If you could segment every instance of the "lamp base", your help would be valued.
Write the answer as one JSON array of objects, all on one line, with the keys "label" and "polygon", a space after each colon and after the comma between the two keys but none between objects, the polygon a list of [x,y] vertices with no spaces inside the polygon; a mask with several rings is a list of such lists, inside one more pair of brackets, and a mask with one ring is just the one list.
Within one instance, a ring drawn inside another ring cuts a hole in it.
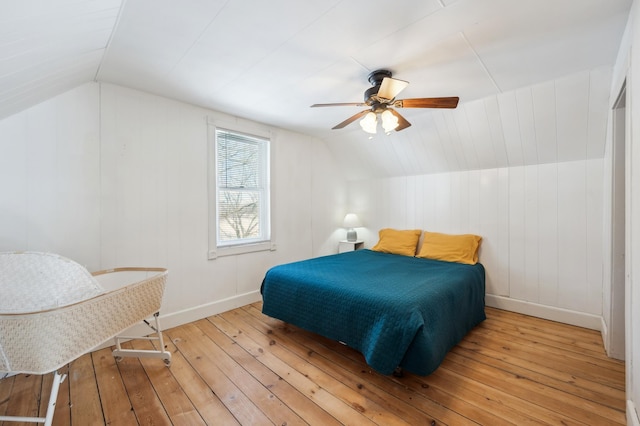
[{"label": "lamp base", "polygon": [[346,238],[348,242],[353,242],[357,241],[357,233],[353,228],[349,228],[351,229],[348,229]]}]

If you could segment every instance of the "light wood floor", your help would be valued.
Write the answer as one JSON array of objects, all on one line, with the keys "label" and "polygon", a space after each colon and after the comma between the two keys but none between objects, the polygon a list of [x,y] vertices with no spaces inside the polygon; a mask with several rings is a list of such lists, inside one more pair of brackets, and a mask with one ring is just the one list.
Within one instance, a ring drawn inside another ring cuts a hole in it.
[{"label": "light wood floor", "polygon": [[[56,425],[237,425],[336,425],[340,424],[419,425],[516,424],[597,425],[624,424],[624,363],[606,358],[599,333],[592,331],[489,308],[486,320],[453,349],[436,372],[425,378],[406,373],[404,377],[383,376],[372,371],[356,351],[261,314],[260,303],[251,305],[166,331],[166,342],[173,355],[173,364],[167,369],[160,360],[128,358],[116,364],[108,348],[83,356],[62,370],[69,375],[61,387],[54,419]],[[37,415],[40,400],[47,402],[52,374],[46,376],[20,375],[0,380],[0,415]],[[133,341],[131,347],[148,348],[149,341]]]}]

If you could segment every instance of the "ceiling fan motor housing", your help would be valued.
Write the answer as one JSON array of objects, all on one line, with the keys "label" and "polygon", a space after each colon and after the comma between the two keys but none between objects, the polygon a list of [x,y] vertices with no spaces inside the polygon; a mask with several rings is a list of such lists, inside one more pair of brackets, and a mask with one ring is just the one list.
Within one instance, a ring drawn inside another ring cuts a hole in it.
[{"label": "ceiling fan motor housing", "polygon": [[368,105],[372,105],[377,102],[376,96],[385,77],[392,78],[392,71],[382,69],[373,71],[368,75],[368,80],[373,87],[367,89],[364,93],[364,102]]},{"label": "ceiling fan motor housing", "polygon": [[374,86],[379,86],[382,82],[385,77],[387,77],[391,78],[392,76],[392,72],[388,70],[380,69],[382,70],[376,70],[371,72],[368,76],[368,81]]}]

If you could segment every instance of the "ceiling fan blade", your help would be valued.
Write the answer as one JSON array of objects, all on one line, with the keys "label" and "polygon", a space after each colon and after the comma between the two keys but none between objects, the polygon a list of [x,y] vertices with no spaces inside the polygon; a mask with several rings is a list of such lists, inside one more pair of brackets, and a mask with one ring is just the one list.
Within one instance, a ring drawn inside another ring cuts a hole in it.
[{"label": "ceiling fan blade", "polygon": [[310,106],[313,107],[324,107],[343,106],[367,106],[367,104],[363,103],[327,103],[325,104],[314,104]]},{"label": "ceiling fan blade", "polygon": [[409,85],[409,82],[401,80],[388,77],[385,77],[382,82],[377,94],[378,97],[390,100],[394,99],[399,93]]},{"label": "ceiling fan blade", "polygon": [[399,108],[456,108],[458,104],[459,98],[457,97],[440,97],[436,98],[421,98],[398,100],[393,103],[393,106]]},{"label": "ceiling fan blade", "polygon": [[389,108],[388,109],[398,120],[398,125],[395,129],[395,131],[400,131],[412,125],[410,123],[399,113],[393,109]]},{"label": "ceiling fan blade", "polygon": [[350,117],[344,121],[333,127],[332,129],[340,129],[355,121],[369,112],[370,112],[370,109],[366,109]]}]

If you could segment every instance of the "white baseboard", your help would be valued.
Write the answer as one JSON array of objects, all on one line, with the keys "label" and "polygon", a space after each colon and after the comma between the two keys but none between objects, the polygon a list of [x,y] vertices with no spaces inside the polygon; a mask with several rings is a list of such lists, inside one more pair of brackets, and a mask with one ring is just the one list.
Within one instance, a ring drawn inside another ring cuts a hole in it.
[{"label": "white baseboard", "polygon": [[634,403],[632,400],[627,400],[626,415],[627,421],[627,425],[630,426],[640,426],[640,419]]},{"label": "white baseboard", "polygon": [[191,322],[213,315],[224,312],[262,300],[259,290],[254,291],[238,295],[222,300],[212,302],[165,315],[160,314],[161,325],[163,329],[171,328]]},{"label": "white baseboard", "polygon": [[603,322],[601,316],[549,306],[513,299],[506,297],[487,294],[485,297],[485,302],[487,306],[506,310],[550,320],[591,329],[601,331]]},{"label": "white baseboard", "polygon": [[605,321],[604,317],[602,317],[601,320],[601,325],[600,329],[604,347],[605,347],[605,351],[608,355],[610,352],[610,344],[609,337],[608,333],[609,333],[608,327]]},{"label": "white baseboard", "polygon": [[[161,313],[159,317],[161,328],[164,330],[202,319],[217,314],[256,302],[261,300],[261,295],[258,289],[257,290],[225,299],[204,304],[183,310],[171,313],[165,315]],[[120,335],[131,336],[144,336],[154,332],[150,328],[141,322],[120,333]],[[92,351],[111,346],[115,343],[110,339],[92,350]]]}]

